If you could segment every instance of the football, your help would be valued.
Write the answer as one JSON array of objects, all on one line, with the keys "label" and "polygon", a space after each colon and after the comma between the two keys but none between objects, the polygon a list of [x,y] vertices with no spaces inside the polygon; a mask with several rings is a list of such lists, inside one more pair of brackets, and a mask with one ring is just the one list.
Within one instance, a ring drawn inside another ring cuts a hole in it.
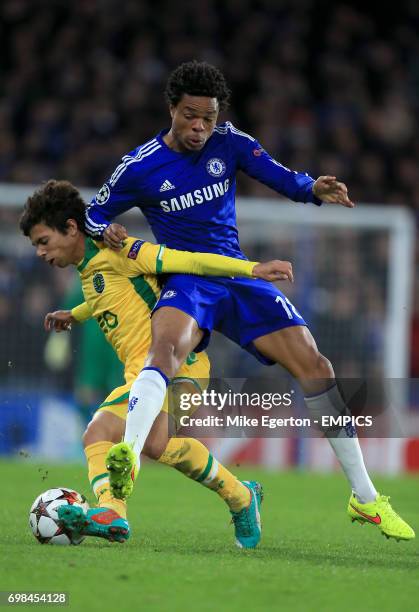
[{"label": "football", "polygon": [[65,529],[61,526],[57,512],[57,507],[68,504],[80,506],[86,511],[89,507],[84,496],[77,492],[68,488],[61,487],[51,489],[41,494],[36,498],[31,507],[29,517],[29,525],[36,539],[42,544],[69,545],[78,545],[83,541],[84,537],[80,535],[76,535]]}]

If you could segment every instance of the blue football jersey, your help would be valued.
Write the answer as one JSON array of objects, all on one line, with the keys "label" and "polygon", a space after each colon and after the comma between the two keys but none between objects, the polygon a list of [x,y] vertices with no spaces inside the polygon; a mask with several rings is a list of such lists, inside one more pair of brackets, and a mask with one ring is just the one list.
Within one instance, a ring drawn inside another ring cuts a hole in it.
[{"label": "blue football jersey", "polygon": [[92,201],[86,212],[86,230],[93,238],[100,239],[105,228],[120,214],[134,207],[139,207],[150,225],[157,242],[179,250],[211,252],[241,258],[246,258],[240,250],[235,208],[236,174],[240,170],[294,201],[309,202],[320,205],[321,201],[312,192],[313,179],[308,174],[295,172],[285,167],[271,157],[253,137],[235,128],[229,121],[216,128],[202,149],[197,152],[176,152],[168,147],[162,138],[169,130],[164,130],[154,138],[124,156],[112,175]]}]

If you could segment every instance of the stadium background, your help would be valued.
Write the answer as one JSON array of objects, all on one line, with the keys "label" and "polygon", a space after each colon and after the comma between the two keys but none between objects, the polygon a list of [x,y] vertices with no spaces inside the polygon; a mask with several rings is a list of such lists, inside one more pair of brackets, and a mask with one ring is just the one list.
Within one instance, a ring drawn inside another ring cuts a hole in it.
[{"label": "stadium background", "polygon": [[[407,207],[413,220],[418,216],[419,145],[417,120],[419,81],[418,41],[419,9],[412,0],[384,10],[378,22],[373,13],[337,2],[247,0],[184,2],[36,2],[12,0],[0,6],[0,191],[8,192],[5,184],[36,185],[50,177],[69,179],[79,187],[99,189],[122,155],[169,124],[163,93],[165,81],[172,67],[192,57],[217,64],[225,73],[233,92],[231,108],[224,116],[259,139],[269,152],[287,166],[313,175],[334,174],[348,184],[352,200],[366,206],[379,203],[378,216],[389,206]],[[75,419],[75,404],[84,413],[107,393],[109,366],[98,362],[87,380],[82,377],[93,360],[85,357],[83,346],[93,346],[80,330],[71,339],[48,342],[42,327],[43,314],[65,303],[74,287],[74,274],[44,269],[16,231],[18,209],[4,195],[0,212],[0,347],[0,453],[38,455],[69,460],[80,456],[79,430],[84,416]],[[389,236],[384,232],[316,230],[317,249],[300,249],[307,241],[302,235],[292,240],[278,228],[278,240],[249,242],[246,252],[255,259],[275,256],[310,259],[311,267],[297,261],[297,283],[290,294],[311,324],[323,352],[334,362],[339,377],[383,376],[382,360]],[[260,461],[273,467],[301,464],[327,469],[335,466],[331,456],[293,441],[271,440],[264,442],[222,441],[217,451],[222,460]],[[215,339],[211,353],[216,375],[230,377],[260,374],[258,364],[221,339]],[[404,444],[379,442],[371,451],[370,466],[380,467],[382,452],[398,454],[398,470],[419,468],[416,440]],[[412,271],[413,281],[409,373],[413,379],[419,372],[419,281],[416,266]],[[275,194],[256,182],[240,176],[238,193],[245,197],[275,198]],[[127,220],[134,233],[146,232],[137,214]],[[413,412],[418,401],[413,392],[408,403]]]}]

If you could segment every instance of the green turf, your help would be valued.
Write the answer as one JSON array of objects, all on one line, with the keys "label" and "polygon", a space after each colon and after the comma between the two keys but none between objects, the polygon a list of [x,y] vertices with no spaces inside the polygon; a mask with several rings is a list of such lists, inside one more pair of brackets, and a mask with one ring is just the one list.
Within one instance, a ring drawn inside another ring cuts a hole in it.
[{"label": "green turf", "polygon": [[[30,532],[27,524],[29,507],[38,493],[55,486],[67,486],[88,494],[86,474],[82,466],[49,466],[38,464],[1,462],[1,545],[0,590],[64,590],[70,593],[70,608],[81,610],[141,610],[176,611],[194,607],[198,610],[246,611],[250,610],[321,611],[393,611],[416,608],[419,589],[419,539],[409,543],[386,540],[375,527],[352,525],[346,515],[347,487],[342,475],[324,476],[294,473],[270,473],[252,468],[236,470],[241,477],[261,479],[265,490],[263,509],[263,543],[256,551],[241,551],[234,546],[232,529],[225,506],[216,495],[166,467],[145,464],[130,503],[129,516],[133,533],[129,543],[122,545],[91,539],[78,547],[40,546]],[[419,531],[419,506],[418,479],[410,478],[388,479],[376,478],[380,491],[391,496],[397,510]]]}]

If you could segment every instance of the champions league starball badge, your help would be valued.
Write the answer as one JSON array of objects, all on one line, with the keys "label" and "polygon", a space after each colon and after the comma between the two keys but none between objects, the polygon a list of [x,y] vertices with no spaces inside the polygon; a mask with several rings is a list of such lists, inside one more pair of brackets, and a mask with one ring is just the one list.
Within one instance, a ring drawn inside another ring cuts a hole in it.
[{"label": "champions league starball badge", "polygon": [[97,204],[101,205],[105,204],[108,200],[110,196],[110,190],[107,184],[105,183],[102,187],[97,194],[95,198]]},{"label": "champions league starball badge", "polygon": [[207,170],[210,175],[217,178],[223,176],[225,173],[226,169],[226,165],[224,161],[219,158],[212,158],[207,162],[206,167]]}]

